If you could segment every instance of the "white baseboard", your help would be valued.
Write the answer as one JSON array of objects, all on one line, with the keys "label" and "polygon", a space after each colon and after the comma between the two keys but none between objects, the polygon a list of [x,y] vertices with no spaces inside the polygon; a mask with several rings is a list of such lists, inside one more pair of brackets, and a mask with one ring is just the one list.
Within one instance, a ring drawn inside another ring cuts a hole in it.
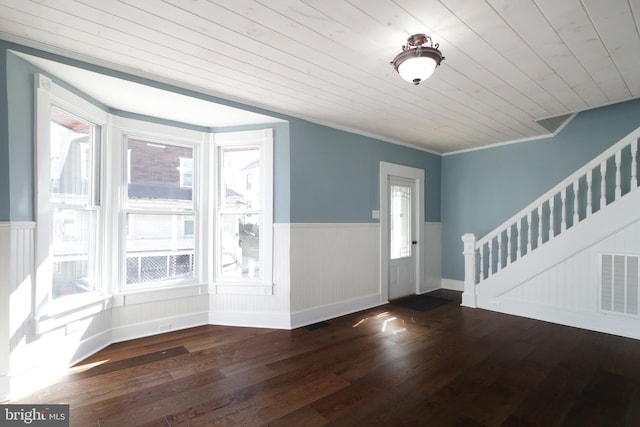
[{"label": "white baseboard", "polygon": [[120,342],[145,337],[177,330],[200,326],[208,324],[208,311],[203,312],[189,313],[178,316],[164,318],[146,322],[142,322],[133,324],[111,329],[111,343]]},{"label": "white baseboard", "polygon": [[281,329],[291,329],[291,325],[289,313],[285,312],[229,312],[213,311],[208,313],[208,323],[214,325],[218,325],[242,327],[251,327]]},{"label": "white baseboard", "polygon": [[376,294],[358,298],[345,301],[341,301],[337,303],[313,308],[292,313],[291,316],[291,325],[292,329],[338,317],[385,304],[387,302],[381,302],[380,298],[380,294]]},{"label": "white baseboard", "polygon": [[427,279],[425,285],[423,289],[420,293],[426,293],[434,291],[442,288],[442,279],[438,278],[434,278],[430,279]]},{"label": "white baseboard", "polygon": [[108,346],[113,343],[112,338],[112,331],[108,330],[84,340],[80,343],[74,355],[69,364],[71,366],[83,360]]},{"label": "white baseboard", "polygon": [[464,291],[464,282],[459,280],[447,279],[443,278],[442,281],[442,288],[445,289],[459,291]]},{"label": "white baseboard", "polygon": [[440,278],[432,278],[431,280],[427,279],[424,286],[422,288],[421,292],[417,293],[419,294],[423,294],[435,291],[439,289],[442,289],[442,279]]},{"label": "white baseboard", "polygon": [[518,316],[589,330],[626,337],[634,339],[640,339],[640,319],[626,317],[590,311],[581,312],[577,311],[570,311],[566,309],[532,304],[527,302],[502,299],[490,302],[488,306],[480,307],[485,309]]},{"label": "white baseboard", "polygon": [[0,375],[0,402],[2,402],[9,399],[10,389],[10,378],[6,375]]}]

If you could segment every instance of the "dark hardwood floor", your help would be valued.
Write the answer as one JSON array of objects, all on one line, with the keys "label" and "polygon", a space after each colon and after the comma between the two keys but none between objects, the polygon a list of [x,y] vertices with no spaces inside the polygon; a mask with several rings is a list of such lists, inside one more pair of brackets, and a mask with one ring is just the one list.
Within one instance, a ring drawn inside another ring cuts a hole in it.
[{"label": "dark hardwood floor", "polygon": [[213,326],[204,326],[112,345],[72,369],[62,381],[21,400],[26,403],[69,403],[71,410],[71,426],[194,426],[215,425],[244,426],[576,426],[640,426],[640,341],[490,312],[459,307],[459,293],[440,291],[434,294],[454,301],[423,312],[393,304],[334,319],[315,328],[302,328],[291,331]]}]

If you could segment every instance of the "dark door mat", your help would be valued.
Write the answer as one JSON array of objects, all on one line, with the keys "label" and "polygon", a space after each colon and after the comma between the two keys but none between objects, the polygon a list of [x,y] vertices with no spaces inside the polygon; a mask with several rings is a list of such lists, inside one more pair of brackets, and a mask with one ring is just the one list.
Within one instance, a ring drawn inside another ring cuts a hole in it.
[{"label": "dark door mat", "polygon": [[423,312],[441,306],[452,301],[447,299],[426,295],[414,295],[407,297],[391,301],[391,303],[399,306]]}]

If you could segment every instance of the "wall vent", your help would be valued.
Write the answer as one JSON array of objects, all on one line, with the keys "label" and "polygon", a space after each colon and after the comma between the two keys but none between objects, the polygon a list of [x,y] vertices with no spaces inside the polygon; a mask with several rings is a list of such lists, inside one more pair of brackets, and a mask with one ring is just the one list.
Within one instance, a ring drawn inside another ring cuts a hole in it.
[{"label": "wall vent", "polygon": [[601,263],[600,300],[600,311],[607,312],[637,317],[640,313],[639,312],[640,303],[639,299],[640,293],[640,285],[639,264],[640,256],[634,255],[601,254]]},{"label": "wall vent", "polygon": [[576,114],[575,113],[571,113],[558,116],[551,117],[543,119],[538,119],[534,121],[551,133],[554,134],[567,124]]}]

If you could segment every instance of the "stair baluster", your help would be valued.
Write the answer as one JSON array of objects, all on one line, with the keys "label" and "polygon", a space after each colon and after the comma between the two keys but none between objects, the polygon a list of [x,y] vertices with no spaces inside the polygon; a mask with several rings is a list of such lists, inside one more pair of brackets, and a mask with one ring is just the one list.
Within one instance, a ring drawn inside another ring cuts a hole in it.
[{"label": "stair baluster", "polygon": [[485,246],[483,245],[479,247],[478,255],[479,259],[479,267],[478,265],[479,276],[478,281],[480,281],[484,280],[484,258],[485,260],[484,254],[484,250]]},{"label": "stair baluster", "polygon": [[502,243],[502,232],[499,232],[497,238],[497,271],[500,271],[502,268],[503,246]]},{"label": "stair baluster", "polygon": [[512,251],[512,226],[507,227],[506,238],[506,257],[505,266],[507,266],[511,264]]},{"label": "stair baluster", "polygon": [[600,166],[601,178],[601,194],[599,210],[603,209],[606,205],[606,177],[607,165],[607,161],[606,159],[601,162]]},{"label": "stair baluster", "polygon": [[638,163],[637,159],[638,149],[638,141],[636,138],[631,144],[631,155],[632,159],[631,168],[631,187],[632,191],[638,187],[638,178],[637,173]]},{"label": "stair baluster", "polygon": [[614,201],[619,199],[621,196],[621,167],[620,169],[621,163],[621,152],[620,150],[615,153],[616,178],[616,182],[615,193]]},{"label": "stair baluster", "polygon": [[521,232],[522,226],[522,221],[525,219],[520,219],[516,224],[516,233],[517,237],[516,238],[516,254],[515,259],[518,260],[521,256],[521,244],[522,236]]},{"label": "stair baluster", "polygon": [[561,233],[565,231],[566,231],[567,227],[566,219],[568,206],[566,202],[567,195],[566,192],[566,187],[563,187],[561,191],[561,207],[560,205],[561,211]]},{"label": "stair baluster", "polygon": [[543,215],[542,217],[543,206],[544,205],[540,204],[537,209],[538,215],[538,232],[537,243],[537,247],[541,246],[543,242],[543,225],[542,221]]},{"label": "stair baluster", "polygon": [[554,220],[555,215],[554,214],[555,195],[549,199],[549,206],[550,210],[549,219],[549,235],[547,241],[548,241],[552,240],[555,235],[554,226],[555,221]]},{"label": "stair baluster", "polygon": [[488,250],[489,248],[488,255],[488,262],[489,260],[487,271],[488,272],[487,277],[489,277],[494,273],[493,264],[493,239],[490,239],[488,243]]},{"label": "stair baluster", "polygon": [[527,239],[526,252],[527,254],[531,252],[532,248],[532,242],[531,244],[532,236],[532,213],[530,210],[527,214]]},{"label": "stair baluster", "polygon": [[587,200],[586,213],[586,217],[590,217],[592,213],[592,180],[593,174],[592,170],[589,170],[586,177],[587,185]]},{"label": "stair baluster", "polygon": [[579,221],[579,210],[578,199],[579,193],[578,195],[579,187],[579,182],[577,179],[573,184],[573,215],[572,226],[576,226]]}]

